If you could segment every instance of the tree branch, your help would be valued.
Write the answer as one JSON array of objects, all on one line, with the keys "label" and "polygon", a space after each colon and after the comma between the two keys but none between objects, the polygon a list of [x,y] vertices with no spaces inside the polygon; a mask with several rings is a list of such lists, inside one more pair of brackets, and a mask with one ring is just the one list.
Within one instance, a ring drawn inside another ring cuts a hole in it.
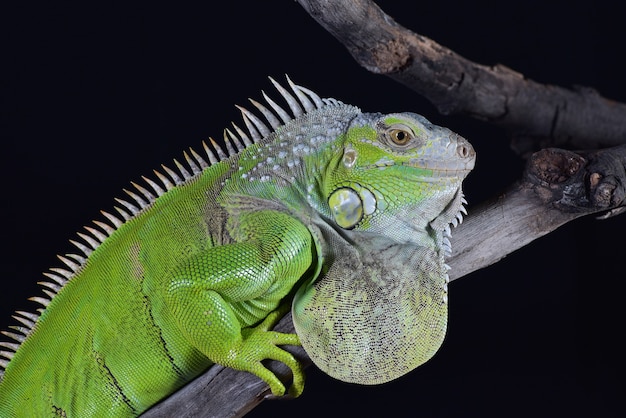
[{"label": "tree branch", "polygon": [[564,147],[572,149],[594,149],[618,145],[626,142],[626,105],[601,97],[595,90],[588,88],[573,90],[537,83],[502,65],[490,67],[472,62],[429,39],[402,27],[370,0],[338,0],[332,1],[298,0],[301,6],[322,26],[343,44],[358,63],[371,72],[384,74],[405,85],[431,101],[442,114],[464,114],[505,127],[518,138],[517,149],[522,153],[550,146]]},{"label": "tree branch", "polygon": [[[453,256],[448,259],[451,281],[471,272],[490,265],[532,241],[581,216],[603,211],[610,215],[623,210],[626,205],[626,145],[587,153],[578,153],[557,149],[547,149],[535,153],[529,160],[522,180],[495,200],[472,210],[464,222],[455,229],[452,242]],[[255,376],[219,366],[215,366],[184,388],[144,414],[144,418],[186,417],[240,417],[260,403],[269,392],[268,387]],[[289,381],[289,370],[282,363],[272,362],[267,366],[284,381]],[[283,332],[295,332],[288,314],[275,329]],[[312,363],[301,347],[288,347],[306,365]]]}]

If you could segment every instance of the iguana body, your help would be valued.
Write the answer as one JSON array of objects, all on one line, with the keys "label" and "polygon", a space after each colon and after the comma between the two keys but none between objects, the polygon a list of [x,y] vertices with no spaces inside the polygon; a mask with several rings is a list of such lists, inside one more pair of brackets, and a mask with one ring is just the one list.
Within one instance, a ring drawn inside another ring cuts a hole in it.
[{"label": "iguana body", "polygon": [[299,344],[298,336],[270,331],[299,287],[293,306],[294,324],[304,347],[317,365],[336,378],[366,384],[384,382],[400,376],[430,358],[441,344],[446,329],[447,279],[444,257],[449,249],[446,236],[462,210],[461,182],[474,165],[474,151],[464,139],[413,114],[371,115],[333,99],[325,99],[289,82],[292,93],[275,83],[293,115],[264,95],[272,111],[253,101],[267,123],[242,108],[247,131],[225,132],[226,152],[211,141],[213,149],[205,145],[209,163],[194,152],[185,155],[191,173],[177,162],[178,171],[155,172],[159,181],[146,180],[153,192],[135,184],[138,193],[128,192],[135,202],[120,201],[119,217],[104,213],[109,222],[99,222],[75,243],[83,254],[60,257],[68,268],[48,272],[47,298],[32,298],[46,306],[39,315],[20,312],[14,317],[23,324],[4,334],[17,341],[3,343],[0,391],[0,416],[83,416],[136,416],[215,363],[254,373],[267,382],[276,396],[285,393],[284,385],[260,363],[265,359],[283,361],[295,374],[291,392],[297,396],[303,389],[303,373],[297,361],[277,345]]}]

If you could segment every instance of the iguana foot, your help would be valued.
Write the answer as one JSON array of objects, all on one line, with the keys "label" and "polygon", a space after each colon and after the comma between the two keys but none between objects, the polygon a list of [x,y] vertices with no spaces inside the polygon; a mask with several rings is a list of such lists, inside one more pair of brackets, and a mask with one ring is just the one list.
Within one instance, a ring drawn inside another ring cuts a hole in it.
[{"label": "iguana foot", "polygon": [[304,369],[291,353],[278,346],[285,345],[301,346],[298,335],[278,332],[271,330],[284,313],[280,309],[268,315],[261,323],[254,327],[242,330],[243,341],[238,352],[232,352],[233,356],[226,366],[247,371],[259,377],[268,384],[273,396],[282,397],[286,395],[286,389],[284,383],[271,371],[262,364],[262,360],[273,360],[283,363],[292,371],[293,381],[287,395],[291,397],[297,397],[303,392],[304,384]]}]

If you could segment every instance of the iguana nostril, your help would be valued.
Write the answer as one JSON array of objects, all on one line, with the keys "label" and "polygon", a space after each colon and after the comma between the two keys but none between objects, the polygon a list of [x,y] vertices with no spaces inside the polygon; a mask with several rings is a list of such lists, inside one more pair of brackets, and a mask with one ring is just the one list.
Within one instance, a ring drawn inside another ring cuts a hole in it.
[{"label": "iguana nostril", "polygon": [[471,151],[470,150],[465,144],[462,144],[457,146],[457,154],[462,158],[466,158],[470,156],[471,155]]}]

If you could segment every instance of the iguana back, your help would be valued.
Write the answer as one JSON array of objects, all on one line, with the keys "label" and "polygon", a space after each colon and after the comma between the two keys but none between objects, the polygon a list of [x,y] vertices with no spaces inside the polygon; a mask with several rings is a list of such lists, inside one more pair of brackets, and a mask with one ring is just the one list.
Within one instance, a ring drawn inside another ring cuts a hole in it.
[{"label": "iguana back", "polygon": [[[25,416],[53,416],[52,411],[61,416],[93,416],[107,412],[107,416],[131,416],[139,413],[208,367],[212,363],[185,341],[163,312],[162,301],[155,294],[155,287],[160,285],[154,278],[162,277],[186,255],[220,243],[214,241],[220,234],[206,234],[207,219],[214,215],[219,218],[220,209],[209,199],[207,191],[214,190],[217,177],[211,174],[227,167],[229,163],[223,162],[201,175],[186,181],[156,199],[110,234],[102,243],[92,243],[95,248],[84,262],[74,265],[70,255],[67,259],[71,272],[57,270],[51,273],[57,283],[51,282],[54,294],[32,329],[21,329],[28,335],[10,361],[0,388],[0,416],[17,416],[26,411]],[[60,290],[55,285],[66,281]],[[89,240],[98,239],[95,233]]]}]

